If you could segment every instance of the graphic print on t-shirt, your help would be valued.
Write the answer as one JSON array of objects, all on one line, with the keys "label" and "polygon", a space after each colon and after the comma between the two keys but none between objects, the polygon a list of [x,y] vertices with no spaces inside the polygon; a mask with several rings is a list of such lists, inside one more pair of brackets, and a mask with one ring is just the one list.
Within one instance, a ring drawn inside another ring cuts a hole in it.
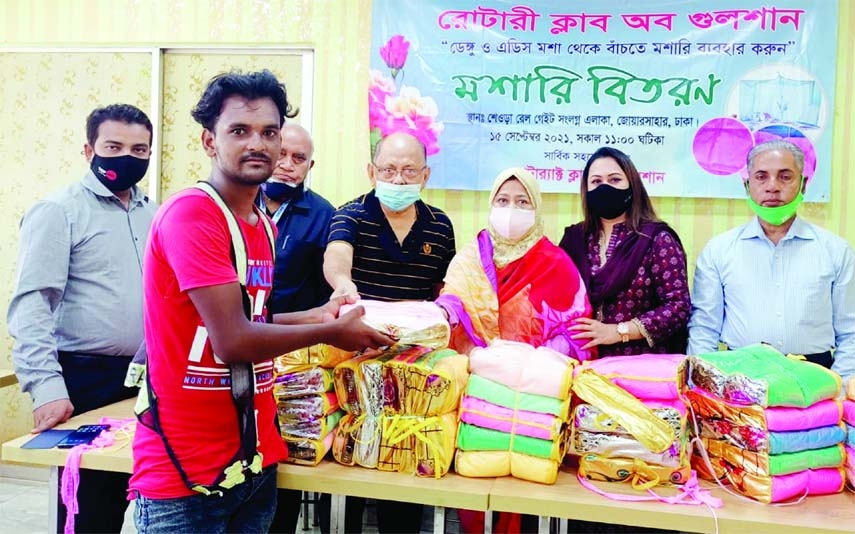
[{"label": "graphic print on t-shirt", "polygon": [[[183,381],[183,389],[218,391],[231,389],[229,366],[214,354],[208,337],[207,330],[203,325],[199,325],[189,352],[187,368]],[[258,260],[250,258],[247,262],[247,291],[249,295],[253,322],[266,322],[267,314],[266,305],[272,286],[274,263],[269,260]],[[273,363],[269,360],[254,365],[256,394],[265,393],[272,389],[273,377]]]}]

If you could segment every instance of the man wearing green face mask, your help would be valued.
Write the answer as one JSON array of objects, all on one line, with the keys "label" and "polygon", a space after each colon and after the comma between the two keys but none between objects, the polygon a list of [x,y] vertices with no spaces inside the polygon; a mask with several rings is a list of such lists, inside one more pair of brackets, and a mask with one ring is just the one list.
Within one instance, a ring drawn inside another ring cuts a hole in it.
[{"label": "man wearing green face mask", "polygon": [[855,254],[846,240],[795,215],[805,189],[803,152],[796,145],[782,140],[774,140],[755,146],[748,154],[747,200],[756,217],[748,223],[713,238],[699,256],[695,272],[689,335],[688,354],[699,354],[716,351],[720,342],[733,349],[760,342],[769,343],[781,352],[804,355],[806,359],[832,369],[845,378],[855,373]]}]

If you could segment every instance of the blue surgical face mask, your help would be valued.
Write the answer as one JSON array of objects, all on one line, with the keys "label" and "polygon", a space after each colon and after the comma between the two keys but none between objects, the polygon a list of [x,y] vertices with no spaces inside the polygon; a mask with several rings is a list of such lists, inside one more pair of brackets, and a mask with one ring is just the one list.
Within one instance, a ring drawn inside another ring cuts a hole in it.
[{"label": "blue surgical face mask", "polygon": [[376,196],[381,203],[389,209],[396,212],[402,211],[410,206],[420,199],[422,184],[394,184],[377,180],[375,183],[375,192]]}]

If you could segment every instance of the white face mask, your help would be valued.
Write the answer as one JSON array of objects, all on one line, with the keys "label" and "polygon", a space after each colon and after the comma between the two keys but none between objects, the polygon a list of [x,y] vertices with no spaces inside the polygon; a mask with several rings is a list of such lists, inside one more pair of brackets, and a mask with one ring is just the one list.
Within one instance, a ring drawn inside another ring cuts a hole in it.
[{"label": "white face mask", "polygon": [[507,239],[514,241],[519,239],[525,235],[535,224],[535,211],[511,207],[492,207],[489,218],[490,225],[499,234]]}]

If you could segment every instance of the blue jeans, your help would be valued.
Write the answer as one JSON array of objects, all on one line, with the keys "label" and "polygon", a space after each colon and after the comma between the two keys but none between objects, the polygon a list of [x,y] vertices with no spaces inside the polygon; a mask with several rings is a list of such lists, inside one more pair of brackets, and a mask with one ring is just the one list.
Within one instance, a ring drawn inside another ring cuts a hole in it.
[{"label": "blue jeans", "polygon": [[135,525],[139,534],[216,533],[236,532],[245,533],[268,533],[276,507],[277,490],[276,485],[276,465],[265,468],[258,476],[249,476],[245,482],[225,491],[223,497],[207,496],[202,494],[170,499],[150,499],[137,495],[134,517]]}]

